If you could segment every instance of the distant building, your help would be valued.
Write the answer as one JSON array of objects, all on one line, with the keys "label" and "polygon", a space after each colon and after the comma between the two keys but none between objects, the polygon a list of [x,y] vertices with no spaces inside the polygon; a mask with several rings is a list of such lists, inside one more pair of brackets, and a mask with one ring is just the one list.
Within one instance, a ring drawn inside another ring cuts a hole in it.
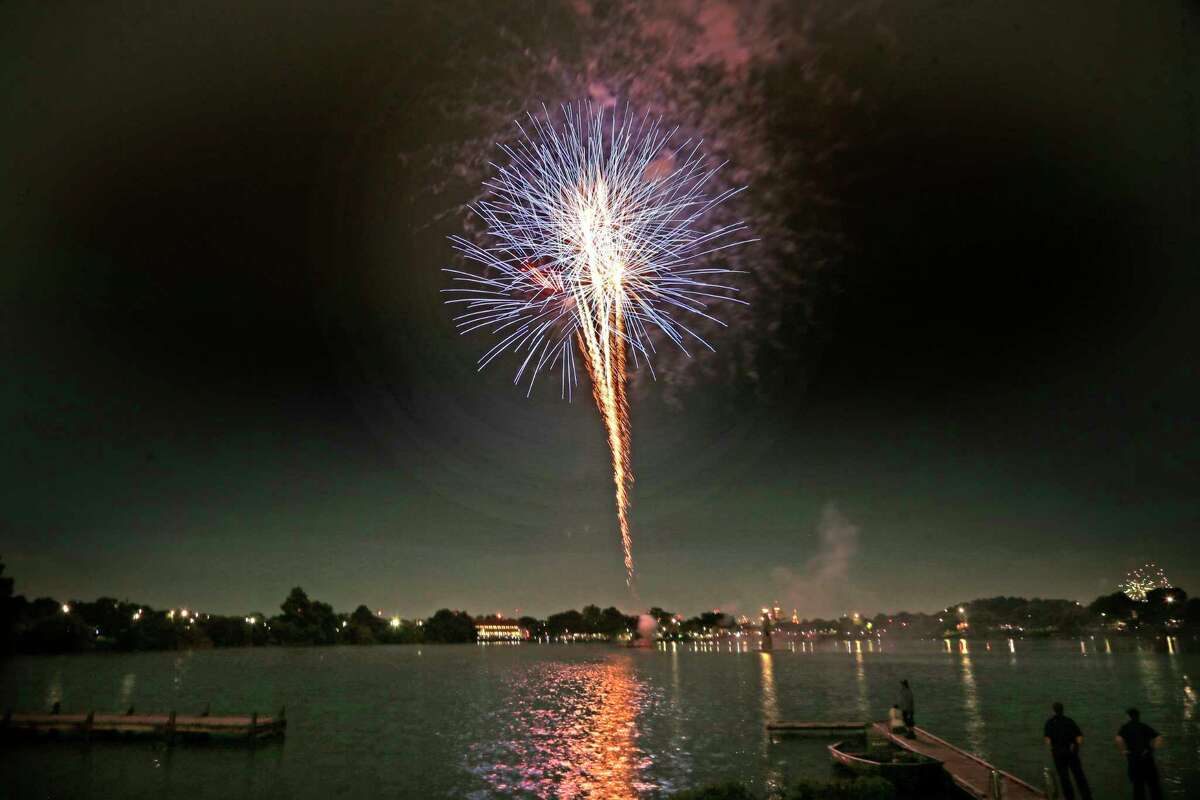
[{"label": "distant building", "polygon": [[528,631],[520,626],[516,621],[502,617],[498,616],[478,617],[474,620],[477,641],[484,642],[516,642],[523,641],[529,637]]}]

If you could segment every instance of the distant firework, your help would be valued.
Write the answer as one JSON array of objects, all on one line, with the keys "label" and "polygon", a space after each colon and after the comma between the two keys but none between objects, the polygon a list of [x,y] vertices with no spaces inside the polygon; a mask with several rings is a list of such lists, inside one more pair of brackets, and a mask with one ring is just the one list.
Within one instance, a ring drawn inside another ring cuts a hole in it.
[{"label": "distant firework", "polygon": [[562,121],[530,115],[515,144],[499,146],[509,160],[484,186],[489,195],[472,207],[487,228],[482,244],[453,235],[454,247],[483,270],[479,273],[446,270],[467,287],[447,290],[464,309],[455,319],[461,333],[485,329],[500,338],[479,360],[480,369],[508,350],[521,357],[513,383],[527,382],[529,392],[540,372],[558,370],[562,394],[569,397],[578,383],[576,347],[590,377],[593,397],[605,425],[616,489],[616,505],[628,585],[633,586],[634,568],[628,514],[631,473],[626,360],[652,368],[655,330],[686,353],[690,345],[713,349],[686,321],[689,314],[721,324],[709,311],[713,301],[743,302],[730,296],[735,290],[716,282],[731,270],[698,264],[700,258],[749,241],[729,239],[746,228],[741,221],[704,230],[705,215],[741,189],[728,189],[708,196],[705,189],[720,167],[705,167],[699,141],[671,146],[672,134],[647,115],[607,113],[586,103],[562,107]]},{"label": "distant firework", "polygon": [[1130,599],[1140,602],[1145,602],[1150,591],[1161,588],[1169,588],[1170,584],[1167,579],[1163,570],[1152,563],[1147,563],[1127,573],[1120,588]]}]

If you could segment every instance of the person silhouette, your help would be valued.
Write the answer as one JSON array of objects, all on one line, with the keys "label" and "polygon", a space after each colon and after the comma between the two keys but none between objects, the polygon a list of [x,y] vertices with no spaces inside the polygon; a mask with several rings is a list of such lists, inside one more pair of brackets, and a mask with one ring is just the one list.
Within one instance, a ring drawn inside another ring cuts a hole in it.
[{"label": "person silhouette", "polygon": [[1140,721],[1140,711],[1135,708],[1129,708],[1126,712],[1130,719],[1120,729],[1116,738],[1117,745],[1127,759],[1129,777],[1133,786],[1134,800],[1144,800],[1148,788],[1151,800],[1161,800],[1162,794],[1157,768],[1154,757],[1154,750],[1161,746],[1162,738],[1152,727]]},{"label": "person silhouette", "polygon": [[907,679],[901,681],[901,687],[897,704],[902,712],[904,723],[907,728],[907,736],[910,738],[915,738],[914,695]]},{"label": "person silhouette", "polygon": [[1044,728],[1045,741],[1051,753],[1065,800],[1074,800],[1075,790],[1072,784],[1072,776],[1083,800],[1091,800],[1090,788],[1079,758],[1079,749],[1083,742],[1083,733],[1074,720],[1065,716],[1062,702],[1054,702],[1052,706],[1053,716],[1046,721]]}]

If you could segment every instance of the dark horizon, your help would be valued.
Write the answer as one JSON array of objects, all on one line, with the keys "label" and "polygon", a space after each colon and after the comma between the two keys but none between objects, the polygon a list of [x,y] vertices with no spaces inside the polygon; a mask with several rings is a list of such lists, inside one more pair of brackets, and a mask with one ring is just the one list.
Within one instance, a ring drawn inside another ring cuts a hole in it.
[{"label": "dark horizon", "polygon": [[658,382],[636,375],[632,393],[634,551],[642,606],[749,613],[773,599],[809,618],[879,609],[915,611],[997,594],[1090,601],[1151,560],[1182,588],[1200,587],[1200,439],[1194,342],[1199,341],[1200,155],[1195,4],[1146,7],[1076,2],[1038,10],[922,3],[836,12],[781,3],[745,9],[717,2],[695,21],[675,7],[533,3],[375,8],[218,4],[182,11],[150,3],[115,6],[6,5],[0,35],[8,124],[0,218],[5,313],[0,398],[10,445],[0,453],[0,556],[23,595],[86,599],[104,595],[221,613],[274,609],[293,585],[344,610],[359,604],[423,616],[440,607],[548,613],[589,603],[630,608],[613,511],[605,439],[585,388],[568,404],[548,380],[526,398],[510,358],[475,373],[487,337],[458,337],[441,298],[455,234],[513,119],[542,103],[625,98],[700,136],[746,190],[735,209],[765,241],[738,258],[751,308],[710,337],[718,353],[689,361],[666,354]]}]

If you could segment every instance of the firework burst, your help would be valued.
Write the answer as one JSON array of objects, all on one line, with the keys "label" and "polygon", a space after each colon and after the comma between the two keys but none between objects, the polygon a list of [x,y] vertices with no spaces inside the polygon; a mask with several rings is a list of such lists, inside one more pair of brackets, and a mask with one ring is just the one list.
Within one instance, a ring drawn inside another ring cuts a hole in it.
[{"label": "firework burst", "polygon": [[720,323],[709,311],[715,301],[743,302],[732,296],[737,291],[718,282],[732,271],[701,262],[713,253],[754,240],[739,238],[746,226],[739,222],[704,229],[704,218],[712,209],[742,190],[732,189],[710,194],[705,189],[721,165],[706,168],[698,140],[671,146],[673,134],[647,115],[606,113],[587,104],[563,107],[561,120],[530,115],[514,144],[499,146],[508,160],[484,186],[487,196],[472,207],[486,227],[480,242],[451,236],[455,248],[481,271],[446,270],[463,286],[447,290],[462,309],[455,322],[462,333],[486,329],[499,339],[478,361],[481,369],[507,351],[521,357],[513,383],[527,383],[529,393],[540,373],[558,370],[562,394],[569,399],[578,383],[576,349],[591,380],[593,398],[602,417],[611,454],[618,517],[628,584],[633,585],[634,569],[628,514],[631,473],[626,361],[652,369],[657,339],[664,338],[688,354],[691,346],[713,348],[687,324],[690,314]]},{"label": "firework burst", "polygon": [[1123,592],[1132,600],[1140,602],[1145,602],[1149,593],[1156,589],[1170,587],[1164,571],[1153,563],[1147,563],[1127,573],[1120,587]]}]

